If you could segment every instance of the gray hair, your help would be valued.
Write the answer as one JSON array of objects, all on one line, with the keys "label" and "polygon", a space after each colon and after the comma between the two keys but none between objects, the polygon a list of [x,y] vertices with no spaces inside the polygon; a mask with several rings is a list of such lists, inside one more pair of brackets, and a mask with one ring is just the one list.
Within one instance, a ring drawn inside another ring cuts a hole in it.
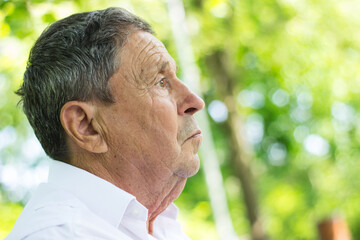
[{"label": "gray hair", "polygon": [[24,111],[35,133],[47,155],[54,159],[67,162],[70,156],[66,140],[66,134],[60,122],[60,110],[66,102],[74,100],[80,101],[99,100],[104,103],[112,104],[114,100],[108,82],[111,76],[115,73],[119,66],[118,55],[126,40],[131,33],[137,30],[141,30],[153,33],[150,25],[143,20],[121,8],[109,8],[104,10],[80,13],[69,16],[50,25],[41,35],[31,50],[22,85],[16,93],[21,96]]}]

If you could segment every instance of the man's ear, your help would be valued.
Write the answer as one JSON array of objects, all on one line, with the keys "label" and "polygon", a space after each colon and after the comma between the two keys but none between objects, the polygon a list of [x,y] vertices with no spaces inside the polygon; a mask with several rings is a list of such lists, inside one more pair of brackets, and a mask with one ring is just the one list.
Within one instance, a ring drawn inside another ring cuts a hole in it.
[{"label": "man's ear", "polygon": [[95,153],[102,153],[107,152],[108,148],[107,144],[105,141],[104,137],[101,133],[99,126],[94,118],[96,109],[95,106],[88,102],[70,101],[65,104],[62,108],[60,115],[61,124],[72,141],[76,143],[80,147],[90,152]]}]

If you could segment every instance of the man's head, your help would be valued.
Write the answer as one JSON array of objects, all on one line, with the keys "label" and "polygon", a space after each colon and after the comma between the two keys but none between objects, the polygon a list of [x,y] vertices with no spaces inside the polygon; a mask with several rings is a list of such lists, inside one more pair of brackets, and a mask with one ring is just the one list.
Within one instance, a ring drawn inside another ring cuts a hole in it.
[{"label": "man's head", "polygon": [[48,29],[44,31],[36,42],[31,51],[26,71],[24,75],[24,83],[17,92],[22,98],[24,111],[37,137],[48,155],[56,160],[68,161],[69,155],[68,148],[66,144],[66,134],[60,122],[60,111],[65,103],[72,100],[87,101],[97,99],[105,103],[112,103],[114,100],[108,84],[110,77],[114,74],[120,63],[117,57],[130,33],[137,30],[152,32],[150,26],[144,21],[123,9],[117,8],[110,8],[105,10],[75,14],[52,24]]},{"label": "man's head", "polygon": [[20,92],[23,97],[24,109],[36,134],[49,156],[64,161],[72,161],[80,155],[89,157],[93,156],[109,168],[121,170],[121,163],[127,161],[141,172],[155,175],[163,171],[167,175],[175,174],[185,178],[196,173],[199,167],[197,152],[201,142],[201,133],[192,115],[204,107],[203,101],[188,89],[176,76],[176,64],[160,41],[153,36],[149,25],[138,18],[121,9],[108,9],[103,11],[73,15],[52,25],[39,39],[33,48]]}]

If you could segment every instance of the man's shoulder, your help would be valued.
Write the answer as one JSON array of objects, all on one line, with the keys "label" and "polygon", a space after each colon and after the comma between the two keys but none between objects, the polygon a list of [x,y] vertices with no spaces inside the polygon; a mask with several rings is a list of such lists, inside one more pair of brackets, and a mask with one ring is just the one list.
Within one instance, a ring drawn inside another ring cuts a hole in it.
[{"label": "man's shoulder", "polygon": [[[94,214],[78,199],[70,193],[53,187],[47,184],[41,184],[24,209],[14,226],[12,231],[6,239],[6,240],[29,239],[77,239],[89,236],[89,239],[116,239],[114,238],[106,238],[106,236],[102,236],[104,230],[119,234],[112,226]],[[96,230],[100,227],[101,225],[101,230]]]},{"label": "man's shoulder", "polygon": [[10,235],[5,239],[21,239],[27,236],[42,230],[59,226],[72,225],[76,222],[78,217],[84,209],[80,201],[70,194],[55,188],[47,184],[41,184],[31,198],[24,208],[21,214],[17,220]]}]

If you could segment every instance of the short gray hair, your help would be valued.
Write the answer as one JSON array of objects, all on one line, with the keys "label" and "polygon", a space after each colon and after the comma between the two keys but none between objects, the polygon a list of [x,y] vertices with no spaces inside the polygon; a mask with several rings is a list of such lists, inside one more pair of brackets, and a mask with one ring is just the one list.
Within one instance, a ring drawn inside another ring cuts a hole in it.
[{"label": "short gray hair", "polygon": [[35,133],[47,155],[54,159],[67,162],[69,158],[69,151],[66,142],[66,134],[60,122],[60,111],[65,103],[72,100],[87,101],[96,99],[109,104],[115,102],[108,83],[111,76],[115,73],[119,66],[118,55],[131,32],[141,30],[153,33],[149,24],[138,17],[121,8],[109,8],[104,10],[80,13],[69,16],[50,25],[41,35],[31,50],[22,85],[16,93],[21,96],[24,111]]}]

